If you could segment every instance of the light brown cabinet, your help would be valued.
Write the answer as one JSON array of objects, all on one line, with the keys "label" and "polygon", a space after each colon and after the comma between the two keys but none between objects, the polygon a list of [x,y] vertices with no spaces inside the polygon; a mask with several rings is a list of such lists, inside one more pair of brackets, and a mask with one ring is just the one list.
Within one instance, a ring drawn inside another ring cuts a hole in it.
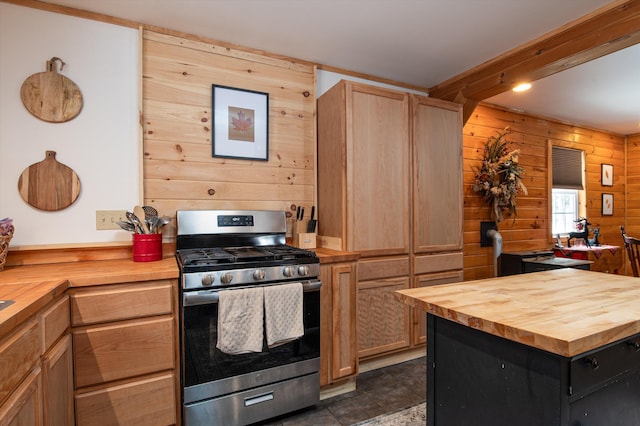
[{"label": "light brown cabinet", "polygon": [[338,382],[355,376],[358,371],[357,332],[357,293],[357,265],[355,261],[321,265],[320,278],[323,284],[321,288],[321,355],[320,382],[321,386]]},{"label": "light brown cabinet", "polygon": [[412,331],[415,327],[411,310],[398,302],[392,294],[397,290],[416,285],[414,277],[429,273],[454,271],[461,277],[462,269],[463,208],[462,168],[462,113],[460,105],[402,92],[342,80],[318,99],[318,211],[320,240],[326,243],[328,248],[361,252],[358,269],[358,351],[361,359],[412,347],[423,339],[412,339]]},{"label": "light brown cabinet", "polygon": [[[416,276],[414,279],[414,288],[445,284],[463,281],[463,272],[460,270],[454,270],[445,272],[435,273]],[[416,345],[426,343],[427,336],[426,329],[426,313],[420,309],[413,309],[413,344]]]},{"label": "light brown cabinet", "polygon": [[53,302],[28,320],[0,342],[0,425],[72,425],[73,419],[71,341],[68,335],[69,323],[69,298],[65,296]]},{"label": "light brown cabinet", "polygon": [[409,214],[410,190],[409,98],[408,94],[350,82],[342,81],[318,98],[318,180],[319,234],[339,241],[340,247],[332,247],[340,250],[357,251],[364,257],[368,256],[409,253]]},{"label": "light brown cabinet", "polygon": [[174,295],[177,290],[177,280],[160,280],[155,281],[95,286],[70,289],[75,387],[76,425],[132,424],[141,425],[173,424],[177,423],[177,380],[176,376],[177,336]]}]

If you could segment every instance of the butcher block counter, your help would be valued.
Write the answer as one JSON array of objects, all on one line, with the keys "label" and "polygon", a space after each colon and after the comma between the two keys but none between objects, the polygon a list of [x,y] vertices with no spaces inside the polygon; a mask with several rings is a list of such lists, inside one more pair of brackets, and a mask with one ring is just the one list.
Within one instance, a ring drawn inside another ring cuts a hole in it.
[{"label": "butcher block counter", "polygon": [[13,300],[13,303],[0,311],[0,337],[12,330],[15,326],[38,311],[42,307],[61,294],[69,287],[75,287],[165,279],[175,279],[179,276],[175,257],[168,257],[162,260],[154,262],[134,262],[129,259],[79,262],[62,263],[27,266],[8,266],[0,274],[0,300]]},{"label": "butcher block counter", "polygon": [[640,279],[631,277],[572,269],[561,269],[549,271],[397,291],[397,299],[427,312],[427,422],[430,426],[455,424],[494,425],[520,424],[543,425],[619,425],[637,424],[640,419]]}]

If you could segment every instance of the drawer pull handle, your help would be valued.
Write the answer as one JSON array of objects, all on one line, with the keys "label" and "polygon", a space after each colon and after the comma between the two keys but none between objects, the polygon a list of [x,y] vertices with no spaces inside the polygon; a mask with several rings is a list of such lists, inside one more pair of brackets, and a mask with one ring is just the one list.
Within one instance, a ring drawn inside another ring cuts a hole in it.
[{"label": "drawer pull handle", "polygon": [[627,342],[627,345],[631,347],[636,351],[640,351],[640,342],[636,341],[631,341]]},{"label": "drawer pull handle", "polygon": [[274,398],[273,392],[269,392],[264,394],[249,398],[246,398],[244,402],[245,407],[248,407],[252,405],[257,404],[268,401],[273,400]]},{"label": "drawer pull handle", "polygon": [[587,365],[588,363],[592,369],[595,370],[599,368],[599,363],[597,359],[598,358],[585,358],[584,361]]}]

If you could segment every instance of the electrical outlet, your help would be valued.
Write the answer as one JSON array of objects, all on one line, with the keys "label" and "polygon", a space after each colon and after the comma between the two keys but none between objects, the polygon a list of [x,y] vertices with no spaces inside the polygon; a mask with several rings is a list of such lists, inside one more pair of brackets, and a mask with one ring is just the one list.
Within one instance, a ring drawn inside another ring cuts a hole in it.
[{"label": "electrical outlet", "polygon": [[126,216],[126,210],[97,210],[96,213],[96,230],[118,230],[123,229],[115,222],[120,221],[127,221]]}]

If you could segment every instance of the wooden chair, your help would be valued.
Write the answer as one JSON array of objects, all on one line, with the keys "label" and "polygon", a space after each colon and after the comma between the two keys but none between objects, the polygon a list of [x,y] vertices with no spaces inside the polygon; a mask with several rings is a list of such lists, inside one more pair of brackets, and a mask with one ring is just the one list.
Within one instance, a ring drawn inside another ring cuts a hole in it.
[{"label": "wooden chair", "polygon": [[640,277],[640,239],[635,238],[627,236],[624,229],[624,226],[620,226],[621,231],[624,244],[631,266],[634,277]]}]

